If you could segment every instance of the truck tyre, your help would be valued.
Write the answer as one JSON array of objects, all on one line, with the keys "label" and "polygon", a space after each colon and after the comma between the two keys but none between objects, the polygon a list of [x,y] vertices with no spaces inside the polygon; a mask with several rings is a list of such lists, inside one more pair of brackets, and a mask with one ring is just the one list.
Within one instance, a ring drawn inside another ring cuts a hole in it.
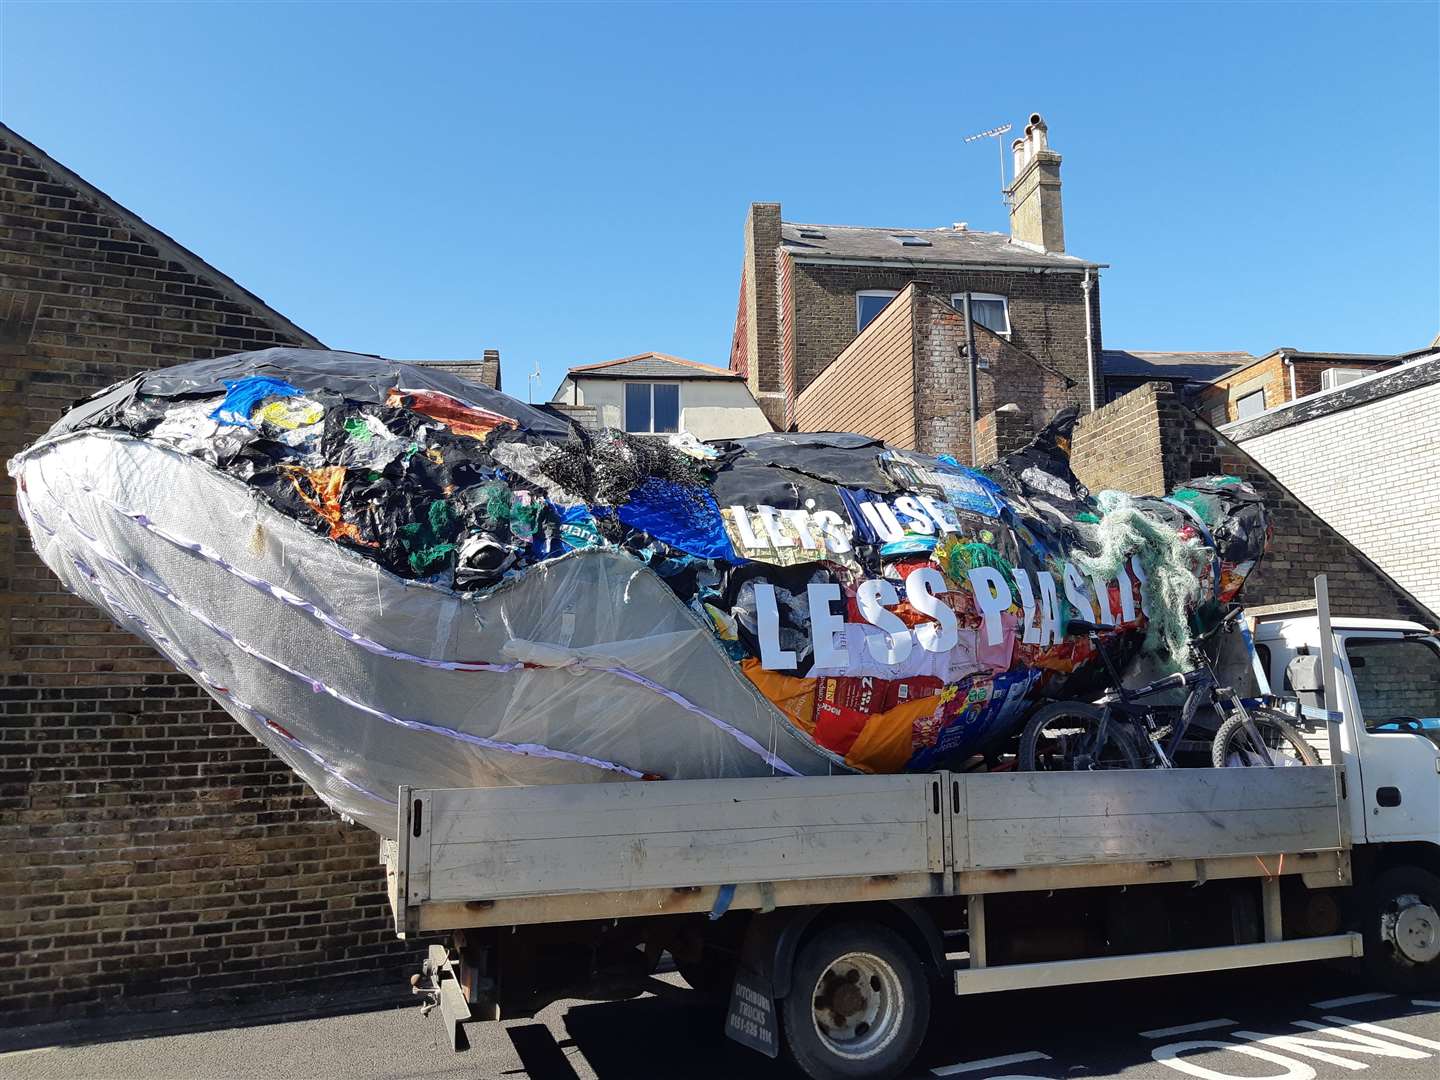
[{"label": "truck tyre", "polygon": [[[1271,710],[1257,709],[1251,711],[1251,717],[1273,761],[1277,752],[1297,760],[1302,765],[1320,765],[1320,756],[1283,714]],[[1218,730],[1212,744],[1212,765],[1221,768],[1231,764],[1263,766],[1264,759],[1260,758],[1251,744],[1251,738],[1245,724],[1245,717],[1237,715],[1225,721]]]},{"label": "truck tyre", "polygon": [[1432,989],[1440,985],[1440,878],[1418,867],[1398,866],[1381,872],[1370,885],[1363,913],[1364,965],[1372,981],[1393,992],[1404,993]]},{"label": "truck tyre", "polygon": [[792,969],[791,992],[783,999],[781,1009],[786,1046],[795,1065],[812,1080],[886,1080],[900,1074],[911,1062],[925,1038],[930,1012],[930,986],[923,960],[897,932],[876,923],[843,923],[822,930],[803,946]]}]

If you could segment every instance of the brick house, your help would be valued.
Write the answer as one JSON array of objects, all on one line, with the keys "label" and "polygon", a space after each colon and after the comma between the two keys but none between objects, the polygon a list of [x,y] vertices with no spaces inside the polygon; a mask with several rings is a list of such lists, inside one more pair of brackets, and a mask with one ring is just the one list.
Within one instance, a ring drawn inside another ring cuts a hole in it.
[{"label": "brick house", "polygon": [[1392,355],[1308,352],[1286,347],[1282,347],[1212,379],[1193,396],[1194,406],[1216,425],[1251,418],[1267,410],[1395,365],[1398,360]]},{"label": "brick house", "polygon": [[[963,405],[961,431],[940,423],[928,434],[917,419],[913,447],[968,455],[968,390],[949,387],[965,370],[954,354],[932,345],[943,340],[953,350],[953,321],[960,294],[971,292],[975,323],[1029,361],[1029,370],[1056,374],[1041,393],[1028,383],[990,389],[993,399],[1047,414],[1071,402],[1089,406],[1099,400],[1101,336],[1098,265],[1065,252],[1058,155],[1049,148],[1046,125],[1033,114],[1024,139],[1014,141],[1015,179],[1009,190],[1010,234],[973,231],[962,223],[938,230],[800,224],[783,219],[779,203],[753,203],[745,224],[745,245],[730,362],[778,428],[801,424],[801,396],[844,354],[851,370],[869,370],[868,347],[893,348],[896,334],[863,336],[883,314],[900,319],[891,306],[903,294],[912,311],[905,324],[926,327],[926,342],[917,342],[907,363],[874,363],[889,379],[910,377],[910,384],[876,384],[873,389],[890,401],[948,386],[946,406]],[[827,410],[830,425],[859,431],[874,425],[875,416]]]},{"label": "brick house", "polygon": [[[343,825],[291,772],[167,661],[62,588],[34,554],[8,484],[0,501],[0,703],[0,998],[0,1024],[17,1024],[133,1008],[159,1008],[320,984],[398,979],[404,948],[392,938],[372,832]],[[7,458],[45,431],[71,402],[147,368],[274,345],[321,346],[314,336],[12,131],[0,125],[0,458]]]}]

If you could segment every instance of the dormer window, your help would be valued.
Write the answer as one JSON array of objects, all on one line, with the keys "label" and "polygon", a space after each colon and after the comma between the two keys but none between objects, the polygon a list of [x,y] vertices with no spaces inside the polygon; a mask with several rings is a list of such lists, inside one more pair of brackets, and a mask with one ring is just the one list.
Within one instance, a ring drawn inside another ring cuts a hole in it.
[{"label": "dormer window", "polygon": [[674,383],[631,382],[624,385],[624,410],[623,425],[626,432],[645,434],[678,432],[680,415],[679,385]]},{"label": "dormer window", "polygon": [[880,314],[894,297],[899,293],[895,290],[877,290],[863,290],[856,293],[856,330],[857,334],[861,331]]},{"label": "dormer window", "polygon": [[[971,292],[971,316],[974,322],[1004,337],[1009,338],[1011,331],[1008,315],[1008,302],[1006,297],[996,294]],[[964,312],[964,292],[952,294],[952,304],[956,311]]]}]

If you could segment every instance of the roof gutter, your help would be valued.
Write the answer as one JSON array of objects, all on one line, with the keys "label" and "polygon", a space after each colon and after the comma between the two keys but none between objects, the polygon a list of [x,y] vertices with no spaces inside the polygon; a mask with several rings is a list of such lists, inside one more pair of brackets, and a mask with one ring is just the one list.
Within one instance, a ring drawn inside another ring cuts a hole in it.
[{"label": "roof gutter", "polygon": [[822,265],[944,270],[1052,273],[1089,273],[1093,270],[1108,268],[1108,264],[1094,264],[1078,263],[1074,265],[921,260],[806,255],[795,251],[787,251],[795,263],[801,265]]}]

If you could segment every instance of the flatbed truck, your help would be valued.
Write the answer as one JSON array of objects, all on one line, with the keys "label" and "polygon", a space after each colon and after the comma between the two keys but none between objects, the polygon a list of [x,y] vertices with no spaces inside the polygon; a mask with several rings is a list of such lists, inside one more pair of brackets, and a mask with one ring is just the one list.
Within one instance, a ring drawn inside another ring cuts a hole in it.
[{"label": "flatbed truck", "polygon": [[446,945],[432,945],[414,986],[438,1007],[457,1050],[468,1022],[529,1016],[556,999],[638,996],[665,952],[695,990],[729,993],[725,1034],[816,1079],[895,1077],[920,1049],[933,998],[1318,960],[1341,961],[1391,988],[1414,989],[1440,983],[1440,643],[1415,622],[1329,619],[1322,583],[1315,610],[1262,613],[1252,626],[1254,676],[1295,696],[1298,725],[1322,758],[1320,766],[1073,772],[960,772],[443,790],[401,789],[396,840],[381,843],[398,935],[448,934]]}]

